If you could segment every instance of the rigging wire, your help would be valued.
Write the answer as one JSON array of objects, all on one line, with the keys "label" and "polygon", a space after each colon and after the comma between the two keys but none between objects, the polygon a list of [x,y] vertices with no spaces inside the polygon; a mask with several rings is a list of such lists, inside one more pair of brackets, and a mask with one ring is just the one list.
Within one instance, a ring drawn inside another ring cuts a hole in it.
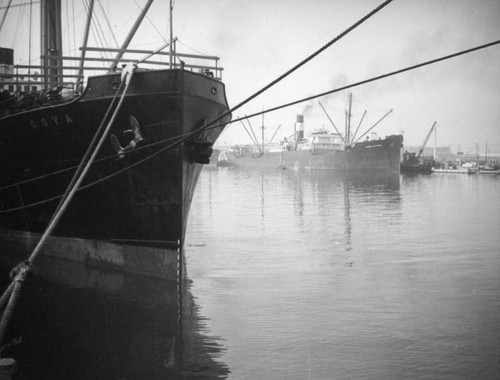
[{"label": "rigging wire", "polygon": [[[265,87],[214,120],[203,126],[195,130],[176,137],[142,147],[144,148],[166,142],[170,140],[175,139],[172,143],[152,154],[120,170],[100,179],[79,188],[82,189],[87,188],[127,170],[142,163],[183,142],[202,131],[221,127],[221,120],[225,117],[229,116],[232,112],[246,103],[272,86],[317,55],[343,36],[388,4],[393,0],[388,0],[369,14],[349,28],[327,44],[305,59],[293,68]],[[338,92],[354,87],[409,71],[432,64],[499,44],[500,40],[482,45],[428,61],[384,74],[351,84],[318,94],[304,98],[285,104],[232,120],[224,124],[229,124],[247,119],[294,105]],[[0,211],[0,213],[14,211],[14,209]],[[49,199],[52,200],[60,198],[60,195]],[[48,199],[41,202],[49,201]],[[9,185],[8,187],[17,185]],[[32,205],[25,205],[26,207]]]},{"label": "rigging wire", "polygon": [[[108,17],[107,14],[109,14],[105,11],[101,1],[99,0],[97,0],[98,5],[99,5],[103,16],[106,22],[110,33],[114,43],[114,46],[119,47],[119,44],[115,35],[112,27]],[[107,46],[111,46],[112,45],[109,41]]]},{"label": "rigging wire", "polygon": [[[399,74],[436,63],[463,55],[476,51],[500,44],[500,39],[489,43],[478,46],[455,53],[427,61],[398,70],[347,85],[321,93],[268,109],[248,115],[234,119],[225,124],[230,124],[267,113],[273,112],[277,110],[289,107],[297,104],[315,99],[338,92],[351,88]],[[182,135],[172,138],[167,139],[143,146],[135,149],[136,150],[142,149],[161,144],[176,139],[175,141],[162,150],[179,144],[203,130],[207,130],[220,127],[220,125],[213,126],[214,121],[205,126],[192,132],[188,132]],[[11,186],[15,186],[24,182],[19,183],[0,188],[1,190]],[[62,171],[73,169],[71,168],[65,169]],[[103,159],[109,159],[109,157]]]},{"label": "rigging wire", "polygon": [[[149,17],[150,16],[145,15],[145,19],[149,20],[148,21],[161,38],[162,40],[162,42],[167,42],[167,38],[164,37],[161,32],[156,26],[153,22]],[[138,0],[134,0],[135,3],[139,9],[142,9],[142,6],[139,5],[137,1]],[[151,39],[151,36],[148,36],[149,39]],[[160,3],[155,3],[158,4]],[[168,23],[167,24],[168,26]]]},{"label": "rigging wire", "polygon": [[367,20],[373,16],[393,1],[394,0],[386,0],[386,1],[373,10],[341,33],[326,44],[300,62],[283,74],[235,106],[214,120],[194,131],[193,130],[193,135],[206,129],[228,116],[238,109],[275,85],[321,53]]},{"label": "rigging wire", "polygon": [[[233,123],[243,119],[259,116],[266,113],[272,112],[298,104],[315,99],[351,88],[396,75],[449,59],[500,44],[500,40],[492,42],[445,56],[414,65],[398,70],[394,71],[357,82],[324,92],[288,103],[255,113],[238,119],[232,120],[228,123]],[[211,129],[208,124],[206,129]]]},{"label": "rigging wire", "polygon": [[[393,1],[394,0],[387,0],[341,33],[319,49],[273,81],[249,97],[207,124],[195,130],[180,136],[176,141],[146,158],[132,164],[128,167],[104,178],[109,178],[137,165],[171,148],[184,142],[203,131],[220,127],[221,121],[233,112],[282,80],[311,60],[360,25]],[[246,119],[255,115],[261,115],[267,112],[264,111],[238,120]],[[228,124],[234,122],[232,121],[225,123]]]},{"label": "rigging wire", "polygon": [[5,10],[2,16],[0,23],[0,33],[4,24],[6,17],[11,5],[12,0],[9,0],[7,6],[6,4]]},{"label": "rigging wire", "polygon": [[[230,124],[257,116],[295,105],[303,102],[308,101],[338,92],[364,84],[406,72],[429,65],[463,55],[476,51],[500,44],[500,40],[492,42],[445,56],[414,65],[398,70],[384,74],[325,92],[315,95],[300,99],[296,101],[285,104],[259,112],[234,119],[225,124]],[[169,139],[151,144],[149,146],[157,145],[162,143],[169,142],[166,140],[174,140],[173,142],[144,158],[116,172],[80,187],[79,190],[88,188],[128,170],[180,144],[201,131],[201,129],[194,130],[196,131],[186,133],[175,138]],[[18,210],[57,199],[62,196],[59,195],[52,198],[28,205],[23,206],[6,210],[1,210],[0,214]],[[220,124],[216,125],[208,124],[202,130],[207,130],[221,127]]]},{"label": "rigging wire", "polygon": [[193,48],[190,46],[186,44],[178,38],[175,40],[185,47],[189,49],[193,52],[200,55],[210,55],[205,52],[202,52],[198,50]]},{"label": "rigging wire", "polygon": [[[90,28],[96,45],[102,48],[106,48],[106,44],[103,40],[103,36],[104,34],[102,29],[99,23],[99,20],[95,16],[91,18],[95,21],[90,23]],[[97,52],[101,59],[111,58],[111,54],[104,50]],[[84,1],[85,13],[88,15],[90,11],[90,4],[88,1]],[[104,61],[99,63],[105,68],[106,63],[105,65]]]},{"label": "rigging wire", "polygon": [[[357,105],[361,105],[368,109],[373,110],[375,110],[381,112],[386,112],[390,109],[384,107],[384,108],[376,106],[361,99],[357,94],[353,93],[352,92],[353,109],[358,108],[354,106]],[[360,114],[356,112],[352,112],[353,115],[358,115]]]},{"label": "rigging wire", "polygon": [[[108,41],[104,32],[104,29],[101,24],[100,17],[102,15],[98,15],[96,11],[92,16],[94,30],[96,41],[98,38],[101,47],[104,49],[109,48],[111,45]],[[105,55],[108,54],[108,57],[111,58],[112,54],[106,51],[101,52]]]},{"label": "rigging wire", "polygon": [[[22,35],[22,33],[19,29],[23,30],[24,29],[22,26],[24,23],[25,10],[25,6],[23,6],[21,10],[20,10],[18,14],[16,26],[12,45],[13,47],[18,45],[18,39],[21,39]],[[28,4],[24,4],[22,5],[26,5]]]}]

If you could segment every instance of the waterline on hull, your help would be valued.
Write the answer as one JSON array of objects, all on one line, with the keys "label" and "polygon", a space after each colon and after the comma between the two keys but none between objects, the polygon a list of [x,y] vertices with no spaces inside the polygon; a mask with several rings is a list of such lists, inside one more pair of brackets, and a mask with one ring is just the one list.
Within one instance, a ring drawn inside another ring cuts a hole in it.
[{"label": "waterline on hull", "polygon": [[[173,280],[177,279],[180,248],[175,247],[167,248],[150,247],[127,244],[118,244],[106,241],[87,239],[50,236],[41,252],[43,256],[57,258],[70,261],[83,263],[91,266],[144,275]],[[25,252],[27,257],[19,257],[19,260],[25,260],[40,238],[40,234],[16,230],[12,230],[0,228],[2,239],[0,245],[5,254],[13,252]]]}]

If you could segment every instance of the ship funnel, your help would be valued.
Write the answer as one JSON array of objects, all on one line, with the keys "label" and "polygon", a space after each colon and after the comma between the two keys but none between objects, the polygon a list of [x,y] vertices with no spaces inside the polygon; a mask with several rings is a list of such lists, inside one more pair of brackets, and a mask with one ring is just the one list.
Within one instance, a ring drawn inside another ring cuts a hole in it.
[{"label": "ship funnel", "polygon": [[304,127],[303,122],[304,118],[303,114],[298,114],[296,115],[295,132],[295,141],[297,142],[304,138]]},{"label": "ship funnel", "polygon": [[14,51],[13,49],[4,48],[0,48],[0,74],[5,75],[7,74],[12,75],[13,73]]}]

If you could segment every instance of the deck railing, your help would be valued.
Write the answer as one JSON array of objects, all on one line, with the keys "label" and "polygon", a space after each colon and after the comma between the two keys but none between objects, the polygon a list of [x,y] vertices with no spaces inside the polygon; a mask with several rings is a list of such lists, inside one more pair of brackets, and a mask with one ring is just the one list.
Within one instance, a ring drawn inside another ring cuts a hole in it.
[{"label": "deck railing", "polygon": [[[49,55],[41,57],[42,61],[53,63],[46,65],[13,65],[14,70],[12,74],[3,74],[1,82],[4,88],[9,86],[18,92],[27,92],[58,87],[77,89],[83,89],[89,76],[112,71],[120,71],[122,66],[129,62],[138,63],[139,67],[146,69],[177,68],[203,73],[221,81],[223,68],[219,66],[219,57],[202,55],[186,54],[174,52],[172,56],[172,64],[170,64],[169,52],[135,49],[119,49],[88,47],[83,49],[85,54],[83,69],[83,76],[79,75],[81,67],[81,57],[73,56],[59,56]],[[122,53],[122,57],[118,59],[110,55]],[[110,67],[113,62],[117,63],[114,68]]]}]

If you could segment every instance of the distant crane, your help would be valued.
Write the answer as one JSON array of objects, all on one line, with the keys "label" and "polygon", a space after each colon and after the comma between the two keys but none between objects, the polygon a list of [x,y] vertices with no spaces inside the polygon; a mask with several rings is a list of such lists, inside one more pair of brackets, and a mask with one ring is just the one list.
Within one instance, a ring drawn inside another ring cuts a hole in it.
[{"label": "distant crane", "polygon": [[423,153],[425,147],[434,129],[437,122],[434,122],[428,133],[425,138],[423,143],[415,156],[416,160],[420,161],[420,159]]},{"label": "distant crane", "polygon": [[425,147],[437,123],[435,121],[426,136],[422,144],[416,153],[412,153],[406,152],[403,155],[403,160],[400,165],[401,172],[412,172],[431,173],[432,163],[422,162],[421,158]]}]

